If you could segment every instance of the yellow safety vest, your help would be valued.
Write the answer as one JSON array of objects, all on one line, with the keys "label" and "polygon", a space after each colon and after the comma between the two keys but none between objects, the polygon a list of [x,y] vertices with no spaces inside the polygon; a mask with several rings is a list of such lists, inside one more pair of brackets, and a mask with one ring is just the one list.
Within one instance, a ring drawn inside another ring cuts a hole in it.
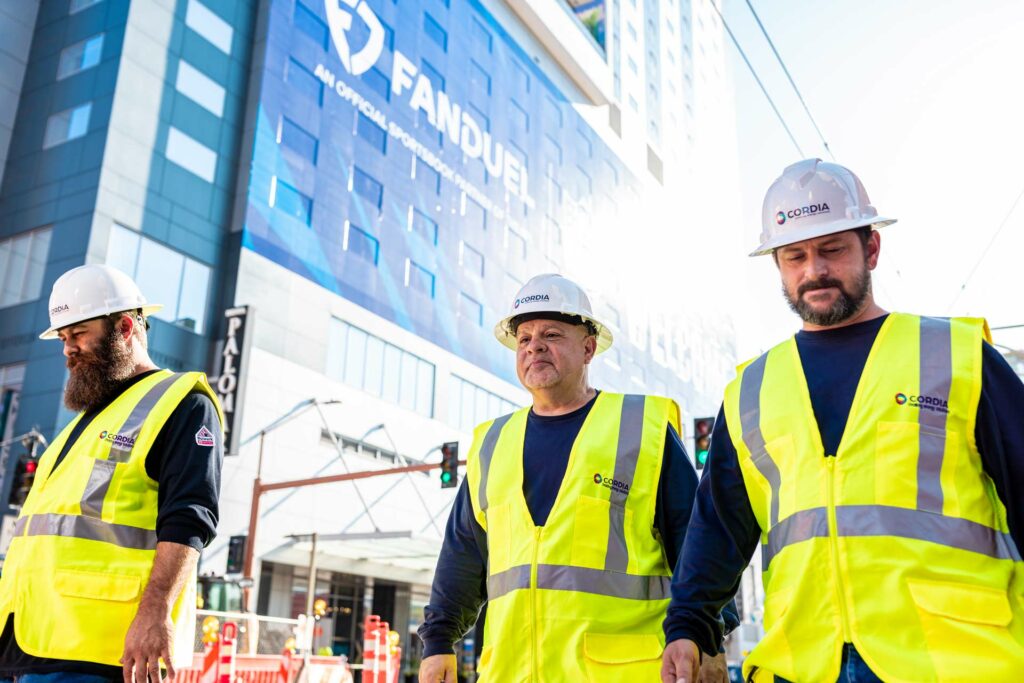
[{"label": "yellow safety vest", "polygon": [[479,681],[496,683],[586,681],[609,683],[659,680],[660,657],[665,645],[661,625],[668,603],[671,572],[653,521],[668,424],[680,429],[677,404],[663,397],[600,393],[574,442],[558,495],[544,527],[535,527],[523,493],[523,449],[529,407],[478,426],[467,466],[467,480],[476,519],[487,533],[488,567],[487,591],[488,605]]},{"label": "yellow safety vest", "polygon": [[1024,565],[1008,531],[1006,512],[982,466],[974,437],[982,374],[982,343],[989,333],[981,319],[938,319],[893,313],[884,321],[866,361],[837,453],[824,453],[795,339],[788,340],[743,367],[724,395],[726,420],[753,511],[762,529],[765,636],[744,663],[744,675],[771,682],[770,672],[799,683],[834,682],[839,674],[843,642],[852,642],[872,670],[887,683],[931,681],[1009,683],[1024,679]]},{"label": "yellow safety vest", "polygon": [[[200,390],[213,400],[223,422],[219,404],[203,373],[173,373],[164,369],[140,379],[100,412],[79,436],[55,472],[54,464],[81,414],[67,426],[42,455],[33,486],[19,515],[0,581],[0,626],[14,614],[14,634],[21,649],[32,656],[120,666],[126,633],[135,616],[153,564],[157,542],[156,532],[158,483],[147,476],[145,459],[157,435],[176,407],[191,391]],[[196,600],[194,575],[186,584],[171,611],[176,631],[172,660],[175,666],[188,666],[192,659]]]}]

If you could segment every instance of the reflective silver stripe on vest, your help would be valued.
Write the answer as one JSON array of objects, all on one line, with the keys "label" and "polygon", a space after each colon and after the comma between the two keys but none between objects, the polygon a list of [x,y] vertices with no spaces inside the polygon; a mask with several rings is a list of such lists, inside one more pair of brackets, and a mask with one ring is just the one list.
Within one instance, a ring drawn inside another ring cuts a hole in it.
[{"label": "reflective silver stripe on vest", "polygon": [[635,575],[589,568],[555,565],[537,565],[537,585],[538,589],[561,590],[588,593],[635,600],[664,600],[670,597],[671,576]]},{"label": "reflective silver stripe on vest", "polygon": [[178,379],[182,377],[182,373],[175,373],[160,381],[148,391],[138,403],[118,430],[117,435],[125,438],[112,443],[108,459],[117,462],[129,462],[135,443],[146,419],[163,396]]},{"label": "reflective silver stripe on vest", "polygon": [[816,537],[825,537],[829,535],[827,509],[822,507],[798,511],[786,518],[769,530],[767,543],[762,546],[762,570],[767,570],[773,558],[785,547]]},{"label": "reflective silver stripe on vest", "polygon": [[[970,520],[906,508],[876,505],[849,505],[836,507],[837,533],[839,537],[869,537],[886,536],[924,541],[981,554],[995,559],[1021,561],[1021,557],[1010,535]],[[785,547],[808,540],[828,536],[827,508],[812,508],[795,513],[770,530],[767,543],[763,547],[762,567],[766,570],[771,562]]]},{"label": "reflective silver stripe on vest", "polygon": [[943,507],[943,494],[941,484],[941,473],[946,442],[946,423],[948,414],[945,410],[950,396],[953,370],[952,366],[951,329],[950,320],[921,317],[920,322],[920,368],[918,417],[919,425],[919,453],[917,469],[917,508],[941,514]]},{"label": "reflective silver stripe on vest", "polygon": [[621,488],[616,485],[612,486],[610,495],[609,530],[605,564],[605,568],[612,571],[626,572],[629,560],[625,534],[625,507],[629,490],[632,485],[639,457],[644,419],[645,397],[641,395],[626,395],[623,400],[614,471],[614,481],[623,484]]},{"label": "reflective silver stripe on vest", "polygon": [[16,519],[13,531],[13,537],[23,536],[26,530],[29,517],[20,517]]},{"label": "reflective silver stripe on vest", "polygon": [[849,537],[870,536],[891,536],[925,541],[981,554],[997,559],[1010,559],[1020,562],[1020,556],[1011,538],[1001,532],[970,520],[906,508],[875,505],[849,505],[836,507],[837,532],[841,536]]},{"label": "reflective silver stripe on vest", "polygon": [[[634,575],[589,568],[540,564],[537,569],[537,589],[560,590],[587,593],[634,600],[666,600],[670,598],[671,576]],[[525,590],[531,587],[530,565],[518,565],[488,577],[488,600],[494,600],[515,590]]]},{"label": "reflective silver stripe on vest", "polygon": [[776,464],[767,451],[760,425],[760,396],[763,382],[767,353],[754,361],[743,371],[739,399],[739,406],[742,437],[751,455],[752,462],[769,483],[771,492],[769,528],[773,528],[778,523],[779,505],[779,493],[781,482],[781,474]]},{"label": "reflective silver stripe on vest", "polygon": [[481,511],[486,511],[488,506],[486,490],[490,463],[502,428],[515,413],[511,413],[497,418],[493,421],[486,434],[481,445],[479,456],[480,469],[481,473],[479,486],[478,499]]},{"label": "reflective silver stripe on vest", "polygon": [[61,536],[103,542],[126,548],[144,550],[154,550],[157,544],[157,535],[155,531],[125,525],[109,523],[96,519],[79,515],[70,515],[50,513],[32,515],[28,522],[26,536]]},{"label": "reflective silver stripe on vest", "polygon": [[488,600],[494,600],[514,590],[530,588],[531,570],[531,565],[518,565],[488,577],[487,584]]},{"label": "reflective silver stripe on vest", "polygon": [[139,435],[146,419],[159,401],[179,378],[183,376],[182,373],[175,373],[162,380],[148,390],[141,400],[132,410],[128,417],[117,432],[118,436],[128,437],[131,445],[125,448],[121,440],[111,444],[108,460],[95,460],[80,503],[82,514],[97,519],[101,518],[104,501],[109,489],[118,463],[124,463],[129,461],[133,451],[135,442]]}]

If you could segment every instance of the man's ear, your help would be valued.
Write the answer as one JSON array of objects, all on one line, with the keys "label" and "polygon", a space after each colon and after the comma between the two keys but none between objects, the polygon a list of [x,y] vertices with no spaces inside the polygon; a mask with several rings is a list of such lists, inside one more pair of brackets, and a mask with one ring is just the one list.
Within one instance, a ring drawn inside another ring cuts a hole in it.
[{"label": "man's ear", "polygon": [[597,337],[593,335],[588,335],[585,339],[585,364],[589,364],[596,354]]},{"label": "man's ear", "polygon": [[135,323],[134,317],[131,315],[126,313],[121,315],[117,323],[117,327],[119,334],[125,341],[129,341],[133,335]]}]

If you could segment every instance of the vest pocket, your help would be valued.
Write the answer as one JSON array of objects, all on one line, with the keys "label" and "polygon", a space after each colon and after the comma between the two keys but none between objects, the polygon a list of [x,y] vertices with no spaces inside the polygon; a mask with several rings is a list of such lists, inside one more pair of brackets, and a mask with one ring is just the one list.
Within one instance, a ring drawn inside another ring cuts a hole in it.
[{"label": "vest pocket", "polygon": [[584,664],[588,680],[592,683],[629,683],[650,681],[655,682],[660,681],[661,658],[663,647],[659,638],[652,634],[609,634],[585,633],[583,641]]},{"label": "vest pocket", "polygon": [[98,600],[124,602],[133,601],[139,594],[141,580],[137,576],[113,574],[76,570],[57,570],[54,576],[54,588],[61,595],[74,598],[89,598]]},{"label": "vest pocket", "polygon": [[915,579],[907,579],[907,585],[916,607],[928,652],[934,662],[936,671],[950,680],[1012,680],[1006,677],[1013,666],[1024,658],[1024,648],[1016,641],[1007,628],[1013,617],[1007,590],[966,584]]}]

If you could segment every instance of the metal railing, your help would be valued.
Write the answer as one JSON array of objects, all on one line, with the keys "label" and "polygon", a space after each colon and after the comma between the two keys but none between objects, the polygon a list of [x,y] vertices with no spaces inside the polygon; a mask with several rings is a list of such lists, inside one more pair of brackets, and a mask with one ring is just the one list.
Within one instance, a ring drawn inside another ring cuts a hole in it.
[{"label": "metal railing", "polygon": [[229,621],[237,623],[239,631],[237,651],[240,654],[259,654],[280,655],[288,639],[295,637],[295,628],[300,622],[296,619],[273,617],[249,613],[225,612],[206,610],[197,610],[194,640],[194,652],[201,653],[204,649],[202,625],[206,618],[212,616],[217,618],[221,625]]}]

